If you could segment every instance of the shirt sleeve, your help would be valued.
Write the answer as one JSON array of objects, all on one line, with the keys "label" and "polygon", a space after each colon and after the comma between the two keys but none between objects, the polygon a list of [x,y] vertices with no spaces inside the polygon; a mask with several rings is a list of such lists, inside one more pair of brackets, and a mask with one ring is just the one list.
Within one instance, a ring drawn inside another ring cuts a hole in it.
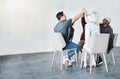
[{"label": "shirt sleeve", "polygon": [[103,25],[101,24],[99,24],[100,28],[100,33],[102,33],[103,29]]},{"label": "shirt sleeve", "polygon": [[73,25],[72,20],[73,19],[69,19],[69,20],[64,21],[64,25],[67,27],[71,27]]},{"label": "shirt sleeve", "polygon": [[108,50],[111,50],[113,47],[113,40],[114,38],[113,31],[110,27],[109,31],[110,35],[109,41]]}]

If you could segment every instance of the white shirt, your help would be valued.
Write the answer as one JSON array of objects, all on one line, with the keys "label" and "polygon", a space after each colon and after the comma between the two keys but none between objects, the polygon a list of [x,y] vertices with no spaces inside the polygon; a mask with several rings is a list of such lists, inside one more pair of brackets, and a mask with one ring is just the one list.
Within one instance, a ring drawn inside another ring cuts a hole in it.
[{"label": "white shirt", "polygon": [[94,33],[100,33],[100,28],[98,24],[91,23],[87,23],[85,26],[85,43],[83,48],[87,48],[89,39],[91,34]]}]

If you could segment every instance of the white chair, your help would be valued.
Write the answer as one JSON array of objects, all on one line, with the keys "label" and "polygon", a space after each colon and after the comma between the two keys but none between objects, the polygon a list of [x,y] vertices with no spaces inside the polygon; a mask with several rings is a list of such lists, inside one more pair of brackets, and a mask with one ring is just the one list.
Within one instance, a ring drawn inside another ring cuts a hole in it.
[{"label": "white chair", "polygon": [[92,63],[92,58],[93,58],[95,54],[102,54],[104,59],[106,69],[107,73],[108,71],[106,60],[105,54],[107,50],[109,38],[109,34],[91,34],[91,36],[89,40],[89,42],[87,48],[83,48],[83,50],[81,60],[81,69],[82,67],[83,60],[84,58],[83,59],[84,55],[83,57],[85,51],[86,52],[89,54],[90,54],[90,75],[91,73],[92,67],[91,63],[92,65],[91,61]]},{"label": "white chair", "polygon": [[118,35],[117,33],[114,33],[114,38],[113,43],[113,47],[110,52],[110,54],[112,54],[113,63],[115,66],[115,61],[113,49],[114,51],[115,48]]},{"label": "white chair", "polygon": [[[66,45],[66,44],[63,37],[61,33],[54,33],[52,39],[53,48],[55,49],[55,53],[54,51],[52,62],[51,66],[52,68],[55,61],[56,54],[60,52],[61,54],[61,65],[60,69],[62,70],[63,66],[63,56],[65,56],[65,54],[69,51],[74,50],[75,52],[76,53],[76,48],[64,50],[63,49]],[[77,56],[78,57],[77,55],[78,55],[78,54],[75,54],[76,56],[76,60],[78,60]],[[77,61],[76,63],[78,63]]]}]

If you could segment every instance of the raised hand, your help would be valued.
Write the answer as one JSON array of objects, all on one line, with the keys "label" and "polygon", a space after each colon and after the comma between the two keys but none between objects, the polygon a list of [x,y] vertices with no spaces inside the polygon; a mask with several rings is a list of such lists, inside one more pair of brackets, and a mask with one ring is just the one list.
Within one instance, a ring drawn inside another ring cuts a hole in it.
[{"label": "raised hand", "polygon": [[85,8],[82,8],[82,13],[87,15],[88,14]]}]

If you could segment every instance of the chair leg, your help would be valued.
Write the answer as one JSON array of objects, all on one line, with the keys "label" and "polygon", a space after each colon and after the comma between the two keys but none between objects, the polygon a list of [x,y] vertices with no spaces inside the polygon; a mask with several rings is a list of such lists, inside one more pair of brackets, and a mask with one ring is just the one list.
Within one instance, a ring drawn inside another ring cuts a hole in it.
[{"label": "chair leg", "polygon": [[96,67],[95,56],[95,54],[92,54],[92,59],[91,57],[92,61],[91,60],[92,64],[91,65]]},{"label": "chair leg", "polygon": [[61,54],[61,65],[60,70],[64,69],[63,68],[63,59],[64,51],[62,51]]},{"label": "chair leg", "polygon": [[90,54],[90,73],[91,75],[92,67],[92,54]]},{"label": "chair leg", "polygon": [[81,54],[81,61],[80,68],[82,68],[83,62],[83,51]]},{"label": "chair leg", "polygon": [[106,69],[106,72],[108,72],[108,67],[107,66],[105,54],[103,54],[104,61]]},{"label": "chair leg", "polygon": [[[83,52],[79,51],[79,56],[78,57],[79,59],[78,60],[81,60],[81,57],[82,53]],[[79,62],[80,62],[81,61],[79,61]]]},{"label": "chair leg", "polygon": [[114,65],[115,65],[115,60],[113,51],[111,52]]},{"label": "chair leg", "polygon": [[87,66],[87,52],[84,52],[83,55],[83,63],[84,61],[83,67],[86,68]]},{"label": "chair leg", "polygon": [[79,52],[78,54],[76,50],[75,49],[76,59],[76,66],[78,66],[78,60]]},{"label": "chair leg", "polygon": [[53,65],[55,61],[56,51],[53,53],[52,63],[51,64],[51,68],[53,68]]}]

